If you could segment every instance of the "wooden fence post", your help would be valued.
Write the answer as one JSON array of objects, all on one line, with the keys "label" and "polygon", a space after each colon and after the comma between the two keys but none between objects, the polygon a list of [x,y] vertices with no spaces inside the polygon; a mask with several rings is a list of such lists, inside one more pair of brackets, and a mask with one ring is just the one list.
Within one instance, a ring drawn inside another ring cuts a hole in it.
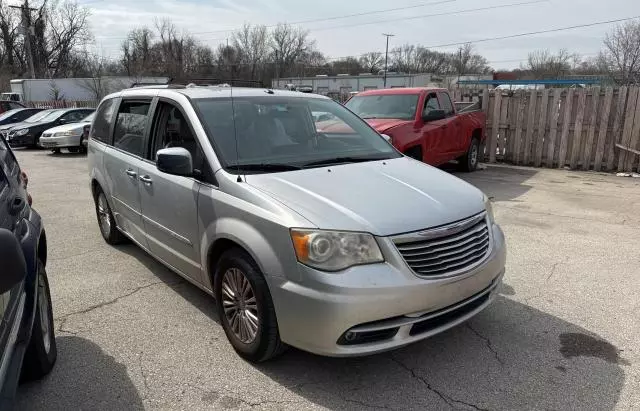
[{"label": "wooden fence post", "polygon": [[593,151],[597,119],[599,98],[600,98],[600,87],[594,87],[592,90],[592,99],[591,114],[589,115],[587,135],[582,155],[581,168],[585,170],[589,170],[591,163],[591,155]]},{"label": "wooden fence post", "polygon": [[570,160],[570,168],[575,169],[577,165],[578,158],[579,158],[582,139],[582,132],[586,106],[587,91],[583,89],[578,91],[578,103],[576,115],[576,122],[575,122]]},{"label": "wooden fence post", "polygon": [[569,89],[567,94],[567,98],[565,103],[565,107],[563,119],[563,124],[558,157],[558,168],[562,168],[565,166],[567,150],[568,150],[568,141],[571,124],[572,111],[574,92],[575,89]]},{"label": "wooden fence post", "polygon": [[538,92],[539,91],[535,90],[530,91],[528,112],[527,121],[527,128],[525,136],[525,140],[523,150],[523,156],[522,156],[524,165],[529,165],[529,160],[532,153],[532,143],[534,130],[535,118]]},{"label": "wooden fence post", "polygon": [[625,85],[619,89],[619,93],[612,135],[611,142],[609,146],[608,152],[606,169],[609,171],[614,168],[616,147],[615,146],[616,143],[621,141],[623,129],[624,117],[626,103],[629,92],[627,87]]},{"label": "wooden fence post", "polygon": [[540,111],[538,127],[538,133],[535,146],[535,153],[534,166],[538,167],[541,166],[544,141],[546,140],[546,135],[547,115],[548,111],[549,89],[545,89],[542,94],[542,101],[540,107]]},{"label": "wooden fence post", "polygon": [[516,126],[514,142],[513,149],[513,160],[515,164],[520,164],[520,151],[522,144],[522,137],[524,117],[525,106],[526,102],[524,93],[519,92],[519,101],[517,114],[516,121]]},{"label": "wooden fence post", "polygon": [[489,159],[490,163],[496,163],[496,152],[497,142],[499,131],[501,103],[502,99],[502,92],[499,90],[494,93],[493,117],[492,120],[492,127],[490,139],[488,146],[489,150]]},{"label": "wooden fence post", "polygon": [[[628,148],[635,149],[639,139],[640,129],[640,92],[639,90],[636,106],[634,120],[634,125],[630,136],[623,145]],[[632,171],[633,164],[635,160],[637,154],[629,151],[625,151],[625,163],[622,170],[618,171]]]},{"label": "wooden fence post", "polygon": [[605,97],[604,97],[602,114],[600,120],[598,137],[595,150],[594,167],[594,171],[600,171],[601,168],[605,145],[609,124],[609,119],[613,94],[613,87],[607,87],[605,93]]},{"label": "wooden fence post", "polygon": [[561,101],[562,89],[559,88],[554,90],[551,111],[551,123],[550,127],[549,140],[547,144],[547,157],[545,163],[546,167],[552,168],[554,164],[555,144],[556,144],[558,128],[558,123],[561,111],[560,107]]},{"label": "wooden fence post", "polygon": [[[619,143],[628,147],[628,143],[630,142],[632,133],[639,91],[639,87],[632,87],[630,90],[627,102],[627,107],[625,112],[624,125],[622,136]],[[623,171],[626,158],[626,152],[622,150],[618,149],[619,151],[618,162],[617,171]]]}]

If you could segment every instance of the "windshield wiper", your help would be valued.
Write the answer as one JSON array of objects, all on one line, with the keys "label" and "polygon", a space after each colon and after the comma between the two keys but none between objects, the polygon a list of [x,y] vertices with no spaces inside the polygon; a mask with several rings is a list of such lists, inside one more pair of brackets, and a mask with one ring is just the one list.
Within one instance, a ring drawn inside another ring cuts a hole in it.
[{"label": "windshield wiper", "polygon": [[302,168],[308,168],[320,166],[341,164],[346,163],[353,163],[374,161],[387,159],[390,158],[386,156],[380,157],[350,157],[346,156],[344,157],[339,157],[328,159],[315,161],[304,164]]},{"label": "windshield wiper", "polygon": [[365,119],[376,119],[379,117],[375,116],[363,116],[360,118]]},{"label": "windshield wiper", "polygon": [[252,164],[229,165],[228,169],[232,170],[255,171],[263,171],[269,172],[287,171],[298,170],[303,169],[299,166],[289,164],[277,163],[256,163]]}]

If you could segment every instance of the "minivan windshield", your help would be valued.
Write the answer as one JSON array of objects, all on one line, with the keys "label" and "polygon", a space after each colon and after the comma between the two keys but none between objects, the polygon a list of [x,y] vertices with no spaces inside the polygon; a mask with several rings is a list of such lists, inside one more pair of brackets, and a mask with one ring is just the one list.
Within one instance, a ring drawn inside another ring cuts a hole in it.
[{"label": "minivan windshield", "polygon": [[25,120],[24,121],[28,123],[33,123],[42,121],[51,120],[48,118],[51,114],[55,119],[54,113],[58,114],[58,113],[62,111],[63,110],[57,110],[53,109],[55,110],[45,110],[37,113],[30,117]]},{"label": "minivan windshield", "polygon": [[386,140],[359,118],[339,104],[329,99],[302,97],[259,96],[255,97],[236,97],[232,100],[226,98],[194,99],[194,106],[223,165],[228,172],[235,173],[284,171],[328,165],[396,158],[401,156]]},{"label": "minivan windshield", "polygon": [[415,119],[416,112],[419,96],[418,94],[388,94],[386,95],[357,95],[352,98],[346,103],[346,107],[362,118],[367,119],[390,119],[411,120]]}]

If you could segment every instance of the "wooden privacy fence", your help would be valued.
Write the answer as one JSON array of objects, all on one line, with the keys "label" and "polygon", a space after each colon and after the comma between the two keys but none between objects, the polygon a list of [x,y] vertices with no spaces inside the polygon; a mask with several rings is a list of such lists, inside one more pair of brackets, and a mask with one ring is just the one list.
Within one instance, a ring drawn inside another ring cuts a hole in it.
[{"label": "wooden privacy fence", "polygon": [[[571,169],[631,171],[638,168],[640,156],[640,87],[574,89],[552,89],[508,92],[483,90],[479,92],[482,106],[487,115],[487,137],[484,154],[487,162],[504,161],[519,165],[554,168],[570,167]],[[472,90],[470,98],[462,98],[468,101],[474,99],[472,94],[478,94],[478,90]]]}]

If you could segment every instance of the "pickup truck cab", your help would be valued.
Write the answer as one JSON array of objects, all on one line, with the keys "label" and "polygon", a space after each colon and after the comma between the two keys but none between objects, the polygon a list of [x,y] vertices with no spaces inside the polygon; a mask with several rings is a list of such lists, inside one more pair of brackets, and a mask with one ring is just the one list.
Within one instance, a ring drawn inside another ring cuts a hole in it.
[{"label": "pickup truck cab", "polygon": [[462,170],[472,171],[477,168],[479,157],[479,148],[485,137],[485,114],[479,110],[472,111],[473,105],[459,112],[446,89],[432,88],[396,88],[394,89],[371,90],[357,94],[346,103],[346,107],[365,120],[380,133],[389,136],[393,145],[401,152],[410,157],[435,166],[457,159]]}]

